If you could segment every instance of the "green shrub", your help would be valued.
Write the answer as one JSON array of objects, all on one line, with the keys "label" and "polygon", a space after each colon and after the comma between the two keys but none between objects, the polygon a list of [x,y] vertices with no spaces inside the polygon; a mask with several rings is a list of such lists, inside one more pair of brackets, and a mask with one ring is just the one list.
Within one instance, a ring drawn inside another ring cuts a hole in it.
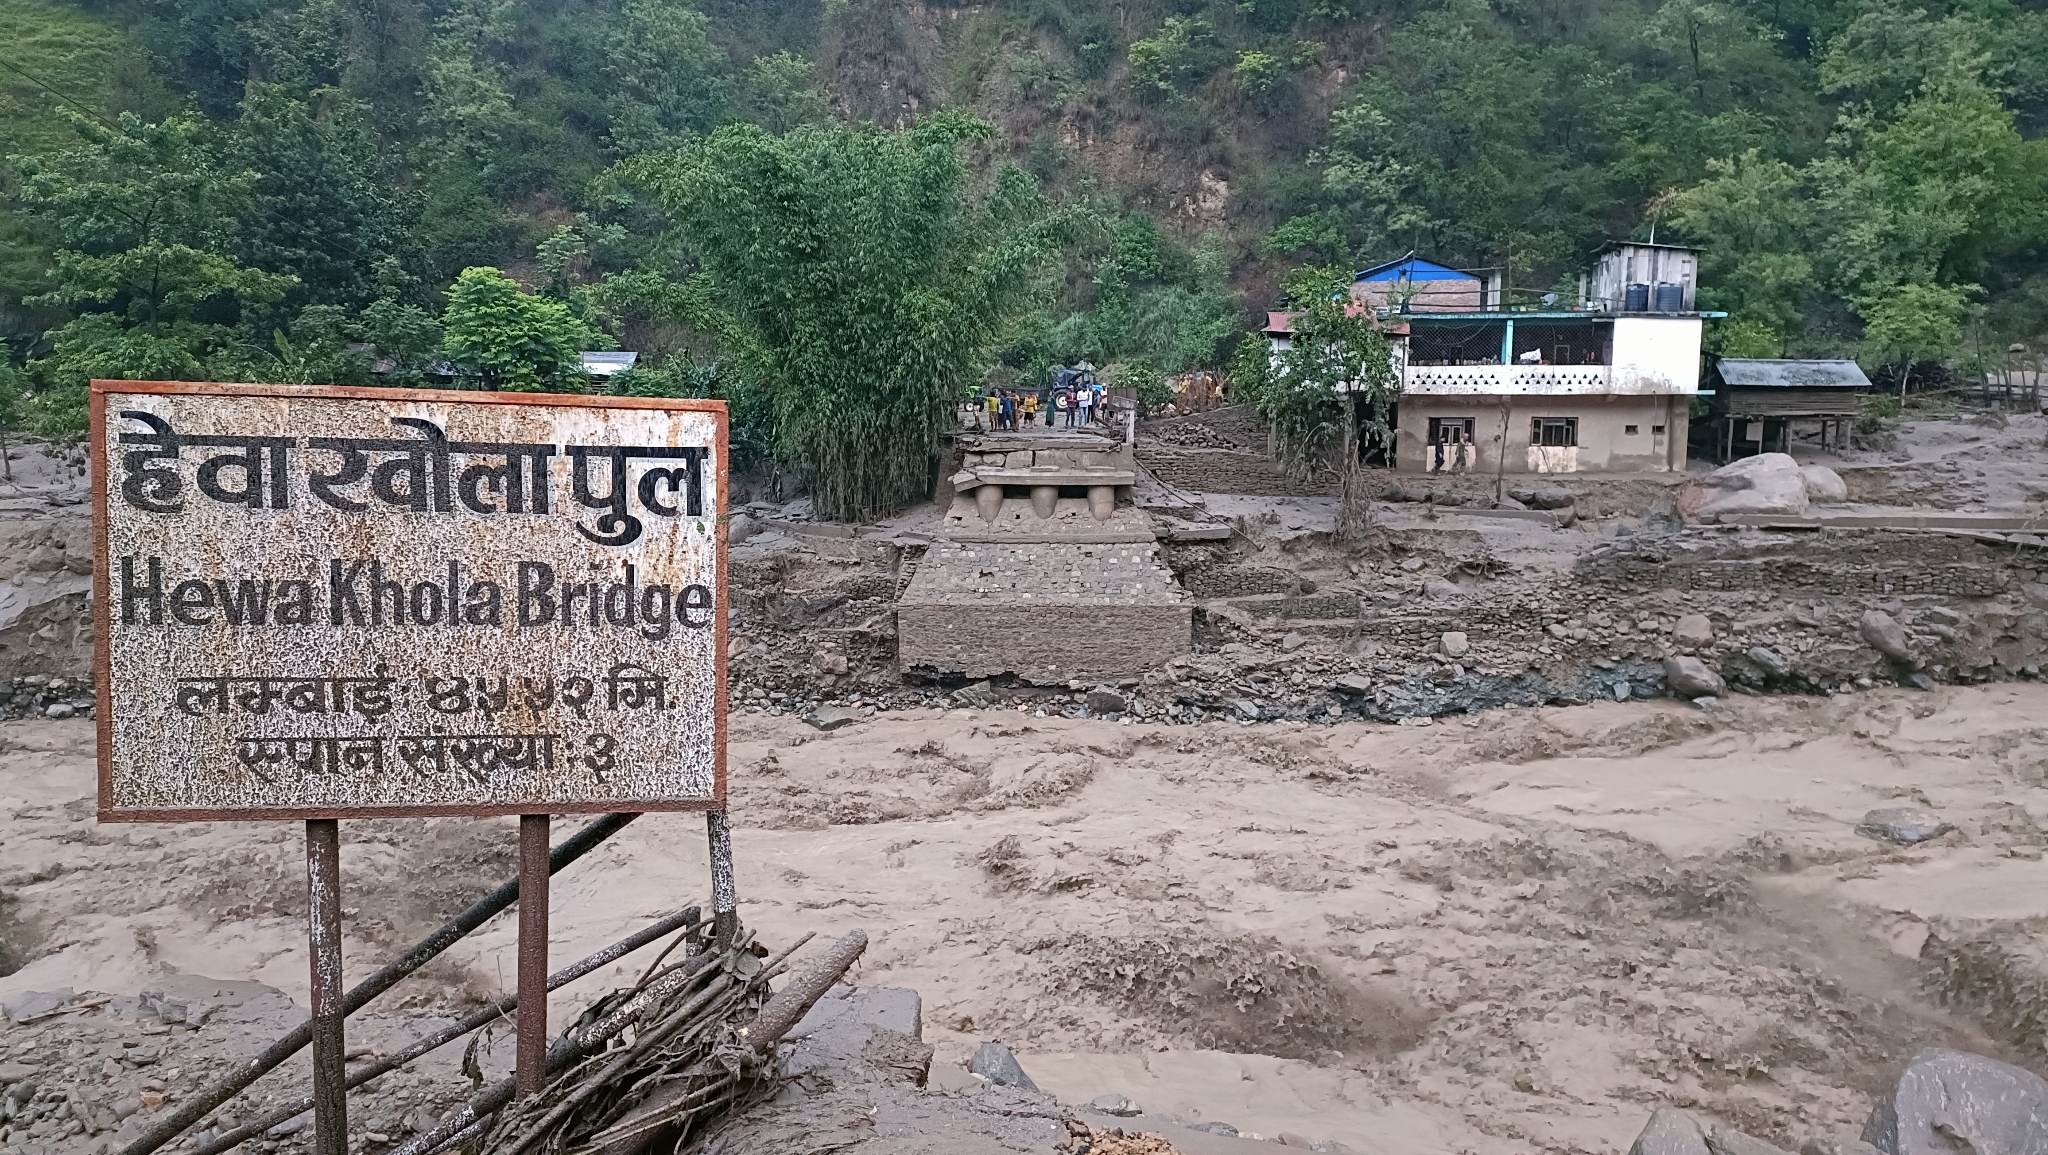
[{"label": "green shrub", "polygon": [[1287,65],[1278,57],[1262,51],[1248,50],[1240,55],[1232,73],[1232,79],[1237,88],[1247,96],[1256,99],[1270,95],[1287,80],[1289,75]]},{"label": "green shrub", "polygon": [[1220,63],[1220,54],[1213,27],[1206,18],[1173,16],[1168,18],[1152,36],[1135,41],[1129,46],[1128,57],[1134,77],[1143,85],[1172,96],[1178,96],[1213,73]]}]

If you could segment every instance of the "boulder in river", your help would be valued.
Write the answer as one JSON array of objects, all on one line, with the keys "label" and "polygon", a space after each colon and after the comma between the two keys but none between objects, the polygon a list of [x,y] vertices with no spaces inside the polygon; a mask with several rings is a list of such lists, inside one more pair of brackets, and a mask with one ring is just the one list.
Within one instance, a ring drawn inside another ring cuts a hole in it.
[{"label": "boulder in river", "polygon": [[1039,1088],[1022,1067],[1011,1048],[1002,1043],[991,1041],[982,1044],[970,1059],[969,1071],[995,1084],[1035,1091]]},{"label": "boulder in river", "polygon": [[1922,807],[1877,808],[1866,814],[1856,828],[1859,835],[1902,845],[1914,845],[1934,838],[1954,828],[1932,810]]},{"label": "boulder in river", "polygon": [[1783,1149],[1730,1128],[1705,1124],[1688,1112],[1672,1107],[1660,1107],[1653,1114],[1629,1150],[1629,1155],[1788,1155]]},{"label": "boulder in river", "polygon": [[1873,1111],[1861,1137],[1884,1155],[2037,1155],[2048,1150],[2048,1083],[2029,1071],[1979,1055],[1939,1048],[1926,1048],[1917,1053]]},{"label": "boulder in river", "polygon": [[1918,663],[1912,650],[1909,636],[1902,625],[1887,613],[1879,610],[1868,610],[1858,619],[1858,633],[1862,640],[1896,663],[1910,667],[1917,667]]},{"label": "boulder in river", "polygon": [[1725,684],[1719,675],[1701,659],[1688,656],[1676,656],[1665,659],[1663,666],[1664,679],[1674,695],[1688,699],[1695,699],[1720,695],[1725,689]]},{"label": "boulder in river", "polygon": [[1766,514],[1803,515],[1808,511],[1809,497],[1805,479],[1796,461],[1784,453],[1764,453],[1736,460],[1714,471],[1694,484],[1693,490],[1682,502],[1695,516],[1706,517],[1728,514]]}]

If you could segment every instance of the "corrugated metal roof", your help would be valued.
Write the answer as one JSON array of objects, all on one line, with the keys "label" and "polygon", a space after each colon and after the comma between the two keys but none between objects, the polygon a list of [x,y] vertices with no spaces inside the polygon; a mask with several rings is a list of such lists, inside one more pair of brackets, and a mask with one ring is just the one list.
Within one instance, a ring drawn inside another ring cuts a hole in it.
[{"label": "corrugated metal roof", "polygon": [[1854,360],[1813,360],[1721,358],[1715,364],[1716,371],[1723,382],[1732,387],[1752,388],[1775,387],[1815,388],[1871,388],[1871,382]]},{"label": "corrugated metal roof", "polygon": [[580,353],[581,364],[585,372],[593,376],[608,377],[633,367],[637,361],[638,353],[630,351],[618,352],[586,351]]},{"label": "corrugated metal roof", "polygon": [[1594,252],[1601,253],[1624,247],[1647,248],[1697,253],[1705,251],[1696,246],[1651,242],[1609,239]]},{"label": "corrugated metal roof", "polygon": [[1402,257],[1380,263],[1357,272],[1354,276],[1355,282],[1373,282],[1407,280],[1416,281],[1479,279],[1476,275],[1420,256],[1412,251]]},{"label": "corrugated metal roof", "polygon": [[[1279,310],[1268,310],[1266,323],[1262,332],[1273,335],[1286,335],[1294,332],[1295,311]],[[1395,336],[1404,336],[1410,331],[1406,321],[1387,320],[1378,324],[1382,331]],[[1355,317],[1368,312],[1368,307],[1360,303],[1352,302],[1345,305],[1345,315]]]}]

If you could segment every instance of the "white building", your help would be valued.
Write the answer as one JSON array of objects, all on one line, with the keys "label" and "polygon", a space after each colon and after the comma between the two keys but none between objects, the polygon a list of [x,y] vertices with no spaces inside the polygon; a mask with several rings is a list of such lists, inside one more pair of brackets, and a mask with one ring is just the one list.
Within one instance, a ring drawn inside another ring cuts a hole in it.
[{"label": "white building", "polygon": [[[1463,276],[1482,285],[1478,308],[1381,309],[1396,348],[1401,395],[1394,415],[1397,469],[1414,472],[1495,471],[1502,462],[1509,473],[1666,472],[1685,468],[1690,405],[1699,392],[1703,320],[1715,315],[1694,310],[1698,251],[1680,246],[1610,243],[1602,249],[1575,302],[1547,300],[1533,307],[1503,306],[1497,281],[1472,273]],[[1292,332],[1286,313],[1269,314],[1267,334],[1279,350]],[[1409,257],[1433,272],[1447,267]],[[1386,277],[1388,265],[1368,271]]]}]

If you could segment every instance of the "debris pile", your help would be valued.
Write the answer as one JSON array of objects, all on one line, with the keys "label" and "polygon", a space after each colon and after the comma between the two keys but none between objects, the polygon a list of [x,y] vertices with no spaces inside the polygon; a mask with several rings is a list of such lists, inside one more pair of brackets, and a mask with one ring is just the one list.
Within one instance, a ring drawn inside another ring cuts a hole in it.
[{"label": "debris pile", "polygon": [[40,674],[31,674],[0,681],[0,720],[39,716],[54,719],[89,716],[94,708],[93,689],[90,679],[72,679]]},{"label": "debris pile", "polygon": [[[648,974],[635,987],[600,1000],[550,1051],[550,1068],[562,1067],[542,1091],[501,1112],[483,1134],[482,1150],[501,1152],[588,1150],[624,1155],[657,1147],[674,1151],[703,1133],[709,1125],[775,1087],[776,1045],[865,949],[866,937],[857,931],[832,946],[772,998],[767,987],[807,938],[766,962],[746,934],[725,950],[712,949]],[[507,1090],[495,1089],[402,1150],[408,1155],[428,1155],[486,1115]]]}]

